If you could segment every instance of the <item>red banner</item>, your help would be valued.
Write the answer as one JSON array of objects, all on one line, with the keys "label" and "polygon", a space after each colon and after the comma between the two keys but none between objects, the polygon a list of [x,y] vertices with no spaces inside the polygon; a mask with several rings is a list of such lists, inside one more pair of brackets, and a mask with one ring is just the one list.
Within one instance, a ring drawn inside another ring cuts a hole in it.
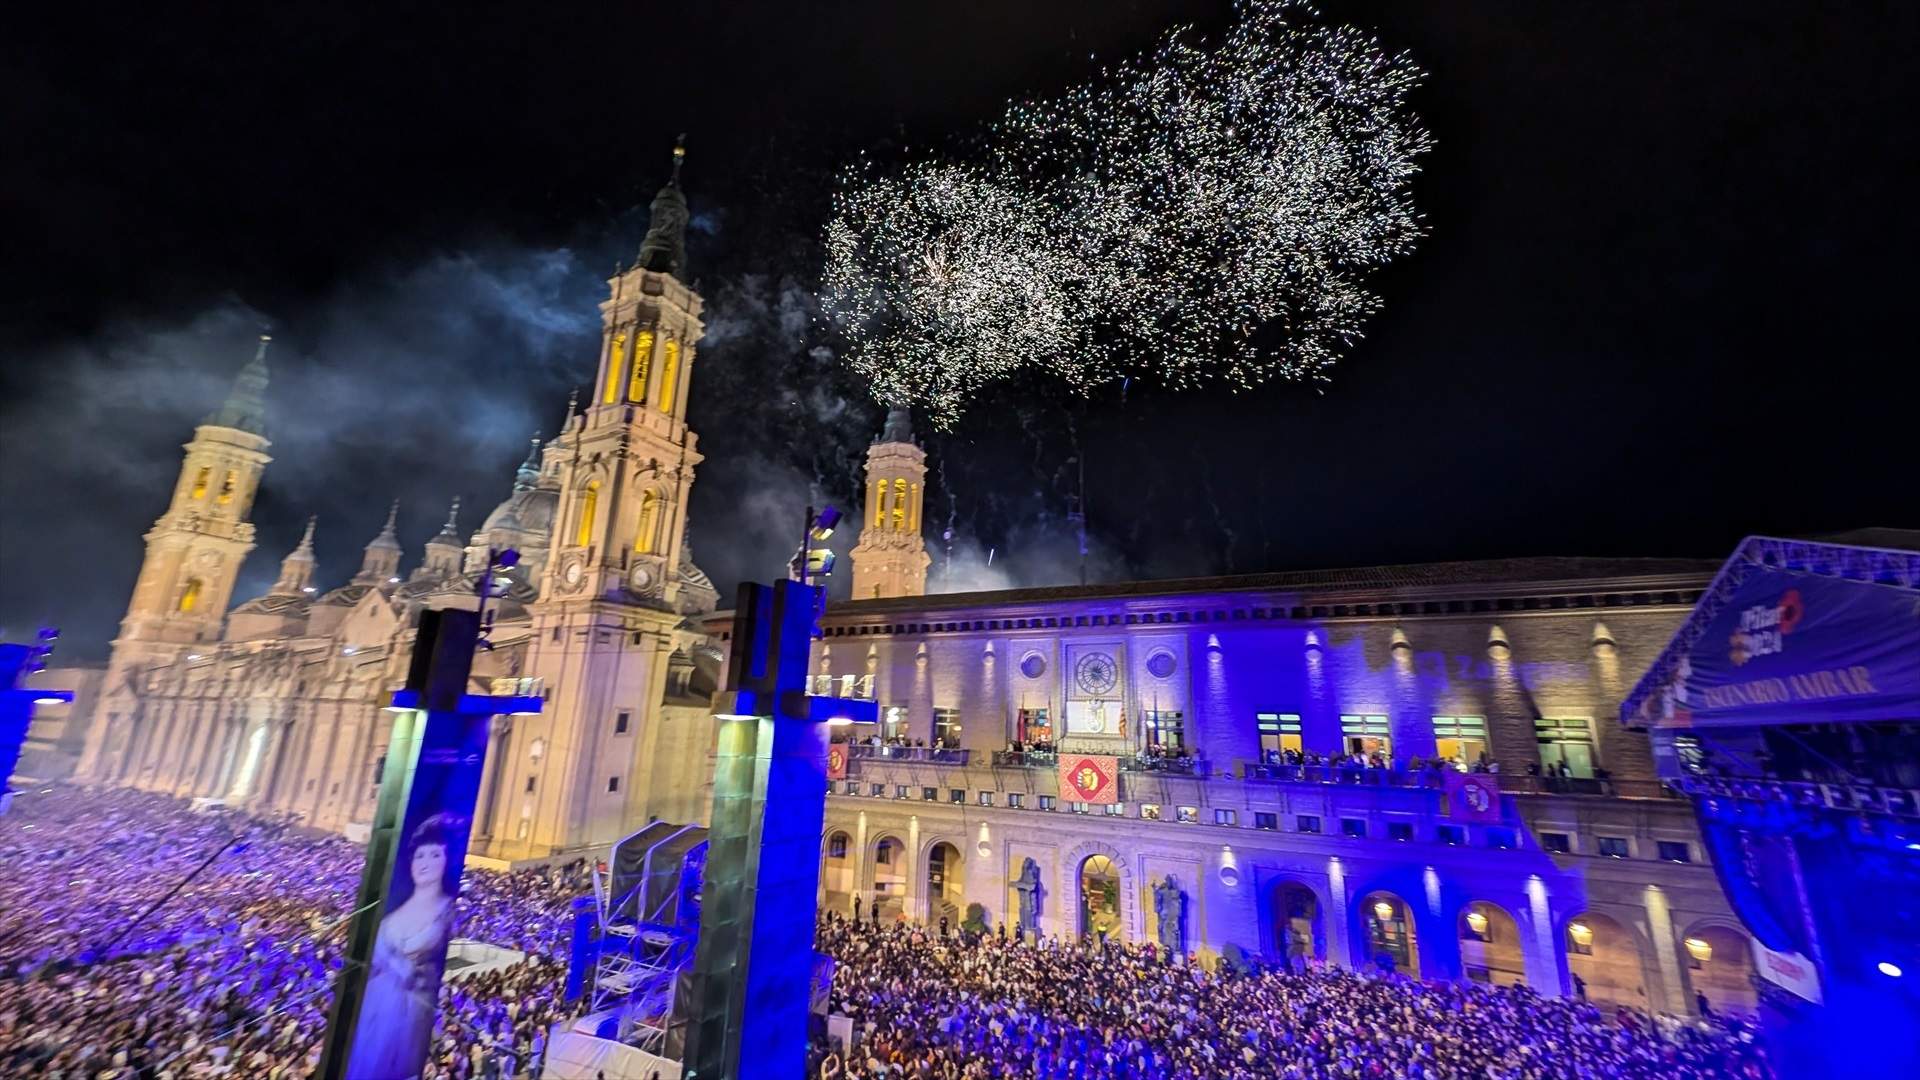
[{"label": "red banner", "polygon": [[1092,804],[1113,804],[1118,802],[1118,766],[1116,757],[1079,754],[1061,755],[1059,762],[1059,790],[1061,799]]},{"label": "red banner", "polygon": [[827,761],[827,774],[829,780],[843,780],[846,776],[849,758],[848,743],[830,743]]},{"label": "red banner", "polygon": [[1454,820],[1498,823],[1501,819],[1500,793],[1495,774],[1485,773],[1465,773],[1449,769],[1445,772],[1446,779],[1444,791],[1447,805],[1446,815]]}]

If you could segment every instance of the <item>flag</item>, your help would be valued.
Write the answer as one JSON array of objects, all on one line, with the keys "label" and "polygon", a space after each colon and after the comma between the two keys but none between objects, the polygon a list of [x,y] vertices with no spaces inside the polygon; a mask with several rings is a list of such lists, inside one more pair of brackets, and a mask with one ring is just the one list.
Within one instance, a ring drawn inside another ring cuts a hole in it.
[{"label": "flag", "polygon": [[1450,769],[1445,772],[1446,815],[1454,820],[1498,823],[1502,818],[1500,796],[1496,776],[1486,773],[1465,773]]},{"label": "flag", "polygon": [[1110,756],[1071,754],[1059,758],[1059,791],[1062,798],[1072,801],[1093,804],[1112,804],[1118,802],[1118,771],[1117,758]]},{"label": "flag", "polygon": [[846,777],[849,755],[848,744],[842,742],[830,743],[828,754],[827,765],[828,780],[842,780]]}]

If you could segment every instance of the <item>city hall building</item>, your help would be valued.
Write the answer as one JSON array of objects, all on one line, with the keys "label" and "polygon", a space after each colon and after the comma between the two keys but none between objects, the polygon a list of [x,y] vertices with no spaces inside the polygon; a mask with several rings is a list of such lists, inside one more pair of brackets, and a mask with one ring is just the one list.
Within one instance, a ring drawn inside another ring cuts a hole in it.
[{"label": "city hall building", "polygon": [[[987,926],[1018,932],[1024,902],[1041,934],[1177,943],[1204,956],[1231,952],[1359,966],[1382,961],[1427,978],[1468,978],[1679,1012],[1753,1008],[1749,939],[1727,906],[1686,803],[1662,789],[1645,735],[1620,726],[1618,705],[1712,577],[1712,562],[1541,558],[927,596],[916,521],[921,470],[897,414],[869,459],[868,507],[854,561],[854,601],[830,607],[815,654],[814,692],[875,699],[880,731],[846,730],[832,757],[820,900],[828,909],[956,925],[978,904]],[[1494,799],[1463,799],[1464,779]]]}]

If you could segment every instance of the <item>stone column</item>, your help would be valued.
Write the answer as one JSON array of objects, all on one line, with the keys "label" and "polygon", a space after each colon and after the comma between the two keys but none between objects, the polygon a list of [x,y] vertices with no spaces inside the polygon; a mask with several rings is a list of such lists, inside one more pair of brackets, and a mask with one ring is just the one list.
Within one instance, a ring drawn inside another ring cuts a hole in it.
[{"label": "stone column", "polygon": [[[1696,1011],[1692,1002],[1685,994],[1678,950],[1680,946],[1674,931],[1667,899],[1663,890],[1656,885],[1649,884],[1643,889],[1644,904],[1648,919],[1649,937],[1664,984],[1665,1010],[1680,1015],[1693,1015]],[[1654,1005],[1653,994],[1649,993],[1649,1006]]]},{"label": "stone column", "polygon": [[1543,996],[1556,998],[1565,996],[1567,989],[1567,965],[1561,935],[1556,934],[1553,916],[1545,883],[1538,875],[1531,875],[1526,886],[1528,926],[1521,930],[1523,967],[1530,987]]},{"label": "stone column", "polygon": [[905,875],[906,888],[903,903],[903,910],[909,921],[924,922],[927,913],[923,908],[925,888],[923,859],[921,858],[919,817],[915,815],[910,816],[906,850],[903,856],[906,862]]},{"label": "stone column", "polygon": [[1327,940],[1327,959],[1333,965],[1347,970],[1354,967],[1349,920],[1350,900],[1344,874],[1344,867],[1337,856],[1328,861],[1328,888],[1329,908],[1323,926]]}]

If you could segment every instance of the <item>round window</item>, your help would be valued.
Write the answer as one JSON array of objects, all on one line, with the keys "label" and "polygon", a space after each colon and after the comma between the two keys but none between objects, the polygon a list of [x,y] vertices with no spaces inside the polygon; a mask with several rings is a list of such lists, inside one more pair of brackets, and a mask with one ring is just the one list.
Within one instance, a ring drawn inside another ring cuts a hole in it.
[{"label": "round window", "polygon": [[1035,652],[1026,655],[1021,661],[1020,668],[1023,675],[1030,679],[1038,679],[1047,671],[1046,659],[1040,654]]},{"label": "round window", "polygon": [[1164,679],[1169,677],[1175,672],[1176,662],[1174,657],[1170,652],[1160,651],[1152,655],[1147,662],[1147,669],[1153,677]]}]

